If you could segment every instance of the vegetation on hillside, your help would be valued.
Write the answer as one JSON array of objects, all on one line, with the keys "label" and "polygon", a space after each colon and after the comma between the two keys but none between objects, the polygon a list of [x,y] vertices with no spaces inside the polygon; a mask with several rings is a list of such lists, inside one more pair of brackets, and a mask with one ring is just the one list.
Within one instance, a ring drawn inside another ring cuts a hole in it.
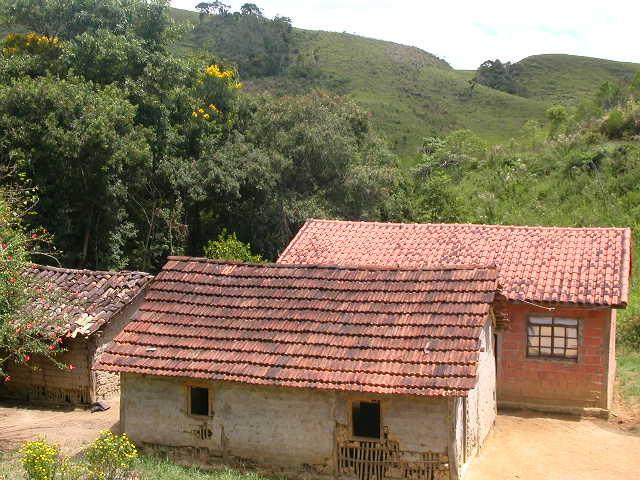
[{"label": "vegetation on hillside", "polygon": [[[213,24],[218,35],[237,36],[258,21],[257,35],[278,36],[283,19],[265,19],[256,5],[248,4],[239,12],[221,12],[219,2],[201,6],[205,13],[184,16],[200,24],[180,38],[166,2],[138,0],[110,3],[105,22],[92,13],[59,37],[47,35],[78,15],[74,8],[58,10],[56,1],[5,0],[11,21],[34,33],[18,33],[4,39],[0,73],[0,158],[40,188],[39,214],[29,221],[53,231],[67,267],[158,269],[169,253],[273,260],[307,217],[433,222],[447,221],[568,226],[638,226],[640,199],[637,187],[640,177],[640,76],[616,82],[607,77],[577,104],[555,105],[468,82],[471,74],[453,71],[445,62],[420,50],[344,34],[287,30],[287,61],[278,61],[276,76],[270,74],[267,50],[254,57],[251,41],[234,51],[215,39],[208,48],[225,51],[189,50],[194,35],[211,35]],[[631,306],[621,318],[621,331],[628,344],[640,345],[640,311],[635,305],[637,289]],[[105,2],[83,0],[84,9],[100,11]],[[523,82],[530,96],[540,95],[534,82]],[[399,157],[379,133],[383,132],[403,155]],[[34,10],[34,20],[16,7]],[[182,49],[180,57],[173,54],[176,44]],[[412,147],[420,137],[421,149]]]}]

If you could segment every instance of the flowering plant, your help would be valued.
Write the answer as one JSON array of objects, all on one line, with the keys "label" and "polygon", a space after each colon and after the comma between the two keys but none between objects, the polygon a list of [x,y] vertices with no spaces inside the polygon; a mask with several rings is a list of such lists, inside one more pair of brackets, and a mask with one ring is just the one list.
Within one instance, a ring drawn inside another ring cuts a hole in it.
[{"label": "flowering plant", "polygon": [[99,437],[89,445],[85,453],[85,459],[87,463],[88,475],[88,480],[125,480],[130,478],[134,462],[138,456],[137,449],[126,434],[116,435],[110,431],[106,430],[100,432]]}]

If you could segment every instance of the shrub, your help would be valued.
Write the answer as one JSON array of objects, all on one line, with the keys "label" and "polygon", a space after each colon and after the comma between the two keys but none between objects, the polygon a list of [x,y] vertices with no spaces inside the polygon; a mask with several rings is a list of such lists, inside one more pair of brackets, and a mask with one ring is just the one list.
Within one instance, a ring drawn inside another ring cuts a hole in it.
[{"label": "shrub", "polygon": [[625,126],[625,120],[623,112],[617,109],[611,111],[604,122],[602,127],[604,132],[608,137],[613,138],[619,138],[622,134],[624,130]]},{"label": "shrub", "polygon": [[50,444],[44,440],[38,440],[25,443],[19,450],[22,458],[22,463],[26,476],[27,480],[54,480],[59,478],[58,473],[62,460],[58,446]]},{"label": "shrub", "polygon": [[134,462],[138,456],[137,450],[126,434],[116,435],[109,431],[105,430],[100,432],[99,437],[90,444],[85,453],[85,459],[87,463],[88,473],[87,479],[91,480],[125,480],[131,477]]}]

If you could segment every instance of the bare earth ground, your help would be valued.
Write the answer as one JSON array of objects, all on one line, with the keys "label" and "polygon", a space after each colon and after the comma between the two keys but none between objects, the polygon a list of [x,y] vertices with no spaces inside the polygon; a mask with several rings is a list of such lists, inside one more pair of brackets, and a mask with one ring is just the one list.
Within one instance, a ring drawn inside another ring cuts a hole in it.
[{"label": "bare earth ground", "polygon": [[619,416],[607,421],[599,419],[564,416],[552,416],[530,412],[503,412],[498,416],[494,430],[490,435],[479,456],[472,463],[464,480],[561,480],[640,479],[640,428],[637,419],[628,411],[620,410],[616,412]]},{"label": "bare earth ground", "polygon": [[[620,407],[615,411],[618,416],[609,421],[597,419],[562,416],[552,416],[530,412],[500,412],[495,427],[480,454],[471,465],[464,480],[559,480],[640,479],[640,424],[635,409],[624,409]],[[105,412],[93,413],[80,409],[57,410],[0,404],[0,451],[14,450],[24,441],[44,436],[51,442],[60,444],[67,455],[75,455],[103,429],[118,429],[119,410],[117,401],[110,401],[111,409]]]},{"label": "bare earth ground", "polygon": [[51,442],[61,445],[63,452],[68,455],[74,455],[81,451],[84,445],[94,440],[100,430],[111,429],[117,431],[119,420],[119,400],[105,402],[112,408],[104,412],[91,413],[83,409],[51,409],[51,407],[38,407],[0,403],[0,451],[9,451],[17,448],[25,441],[44,437]]}]

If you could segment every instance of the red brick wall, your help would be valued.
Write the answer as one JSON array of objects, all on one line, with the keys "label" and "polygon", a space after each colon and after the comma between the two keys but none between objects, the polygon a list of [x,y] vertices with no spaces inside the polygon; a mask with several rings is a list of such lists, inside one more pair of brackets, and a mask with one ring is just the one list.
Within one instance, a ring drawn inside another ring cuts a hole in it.
[{"label": "red brick wall", "polygon": [[[559,307],[552,311],[525,304],[510,304],[508,308],[510,317],[510,327],[499,334],[498,347],[499,360],[497,390],[498,401],[525,404],[537,404],[566,407],[586,407],[609,408],[611,377],[614,373],[609,353],[615,338],[615,321],[611,323],[611,309],[564,308]],[[578,361],[527,358],[526,351],[528,316],[542,314],[579,319]]]}]

